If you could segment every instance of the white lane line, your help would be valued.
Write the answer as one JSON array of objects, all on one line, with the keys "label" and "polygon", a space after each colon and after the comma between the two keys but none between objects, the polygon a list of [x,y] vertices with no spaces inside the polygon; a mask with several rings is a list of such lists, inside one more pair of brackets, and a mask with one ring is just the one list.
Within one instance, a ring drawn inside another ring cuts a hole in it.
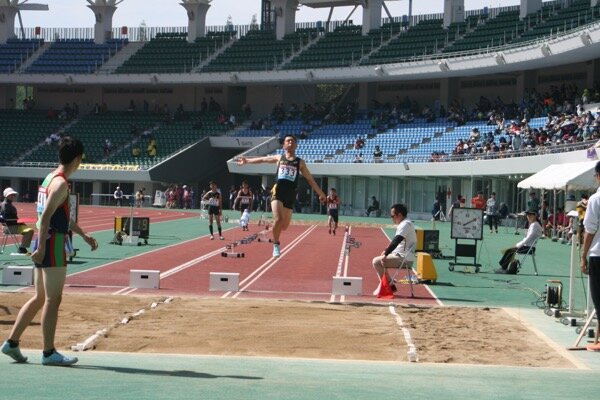
[{"label": "white lane line", "polygon": [[[345,269],[347,272],[348,258],[350,253],[346,254],[346,250],[347,242],[350,233],[349,231],[344,233],[344,240],[343,240],[337,267],[335,277],[340,277],[342,273],[342,268],[345,262],[346,267]],[[331,294],[330,298],[330,302],[335,302],[336,295]],[[342,298],[346,296],[341,296],[339,301],[343,301]],[[345,274],[344,272],[344,276],[346,276]]]},{"label": "white lane line", "polygon": [[397,324],[403,332],[406,343],[408,348],[407,354],[409,362],[417,362],[418,358],[417,349],[413,342],[409,329],[405,326],[402,319],[395,309],[397,307],[393,304],[389,304],[389,309],[390,313],[395,317]]},{"label": "white lane line", "polygon": [[[312,225],[295,239],[287,246],[283,250],[282,248],[281,256],[277,258],[273,257],[254,270],[250,275],[240,282],[240,285],[246,285],[238,289],[240,290],[231,296],[233,298],[237,298],[241,292],[245,290],[263,275],[267,271],[279,261],[284,256],[292,249],[311,232],[318,226]],[[225,298],[229,297],[233,293],[230,291],[224,294],[221,298]]]}]

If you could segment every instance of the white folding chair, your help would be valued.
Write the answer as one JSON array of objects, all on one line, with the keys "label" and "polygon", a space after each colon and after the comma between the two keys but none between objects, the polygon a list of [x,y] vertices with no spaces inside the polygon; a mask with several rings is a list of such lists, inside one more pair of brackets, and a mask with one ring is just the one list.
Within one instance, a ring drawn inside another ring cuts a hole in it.
[{"label": "white folding chair", "polygon": [[15,234],[6,223],[6,219],[0,218],[0,223],[3,236],[2,239],[2,243],[0,247],[0,254],[3,254],[9,239],[12,239],[14,245],[18,252],[20,245],[20,241],[18,237],[16,232]]},{"label": "white folding chair", "polygon": [[[401,263],[399,267],[395,268],[396,270],[391,278],[390,284],[393,284],[395,282],[400,270],[405,269],[407,272],[407,277],[410,287],[411,297],[414,297],[413,281],[417,280],[416,274],[412,267],[413,265],[413,261],[408,261],[404,258]],[[416,247],[416,243],[409,247],[407,254],[413,254],[414,259],[414,251]]]},{"label": "white folding chair", "polygon": [[517,255],[521,255],[520,259],[519,259],[515,257],[519,262],[519,268],[523,265],[528,256],[530,256],[533,262],[535,275],[537,276],[538,274],[537,266],[535,258],[536,246],[540,238],[539,238],[534,241],[534,243],[528,249],[526,252],[520,252],[518,249],[517,254]]}]

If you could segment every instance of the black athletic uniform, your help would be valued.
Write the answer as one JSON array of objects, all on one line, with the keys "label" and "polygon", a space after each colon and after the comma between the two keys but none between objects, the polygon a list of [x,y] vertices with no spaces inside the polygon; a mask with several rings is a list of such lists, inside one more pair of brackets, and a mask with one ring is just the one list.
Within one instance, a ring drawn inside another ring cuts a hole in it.
[{"label": "black athletic uniform", "polygon": [[217,192],[210,191],[205,194],[203,200],[208,201],[208,214],[211,215],[220,215],[220,203],[221,193]]},{"label": "black athletic uniform", "polygon": [[272,200],[277,200],[282,202],[284,207],[289,209],[293,209],[300,170],[300,164],[301,160],[298,156],[292,160],[286,159],[284,154],[281,158],[277,165],[277,181],[272,190]]}]

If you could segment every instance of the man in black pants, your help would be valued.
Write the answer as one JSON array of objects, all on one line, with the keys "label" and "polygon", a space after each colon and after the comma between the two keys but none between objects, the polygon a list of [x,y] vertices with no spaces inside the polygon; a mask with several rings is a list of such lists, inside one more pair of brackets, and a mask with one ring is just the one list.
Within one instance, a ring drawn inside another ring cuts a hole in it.
[{"label": "man in black pants", "polygon": [[[587,210],[583,223],[585,230],[581,260],[581,271],[585,274],[589,274],[589,281],[590,293],[595,309],[597,318],[600,318],[600,234],[599,230],[600,226],[600,188],[588,199]],[[596,334],[594,343],[587,346],[587,350],[592,351],[600,352],[599,334],[600,322],[596,326]],[[596,184],[600,186],[600,161],[595,165],[595,174]]]}]

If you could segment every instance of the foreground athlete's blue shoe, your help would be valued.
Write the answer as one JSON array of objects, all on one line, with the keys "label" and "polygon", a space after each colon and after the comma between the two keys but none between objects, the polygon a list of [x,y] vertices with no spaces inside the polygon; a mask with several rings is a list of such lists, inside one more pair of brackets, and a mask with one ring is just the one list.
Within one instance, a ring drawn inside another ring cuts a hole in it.
[{"label": "foreground athlete's blue shoe", "polygon": [[23,363],[27,362],[27,357],[23,356],[18,346],[14,347],[10,347],[10,344],[6,340],[1,347],[1,352],[12,358],[12,359],[18,363]]},{"label": "foreground athlete's blue shoe", "polygon": [[42,364],[48,366],[70,366],[78,362],[78,357],[71,357],[65,356],[55,351],[53,354],[47,357],[42,355]]},{"label": "foreground athlete's blue shoe", "polygon": [[278,244],[274,244],[273,247],[273,257],[280,257],[280,245]]}]

